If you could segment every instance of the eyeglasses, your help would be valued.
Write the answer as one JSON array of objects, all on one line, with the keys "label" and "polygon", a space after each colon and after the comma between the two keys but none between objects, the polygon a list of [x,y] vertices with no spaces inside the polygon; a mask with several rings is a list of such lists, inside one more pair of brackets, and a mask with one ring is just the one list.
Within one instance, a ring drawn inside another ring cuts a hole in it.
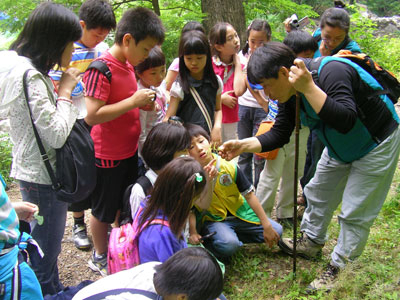
[{"label": "eyeglasses", "polygon": [[182,120],[180,117],[176,116],[171,116],[170,118],[169,116],[168,123],[171,124],[179,125],[183,126],[184,124],[183,118]]},{"label": "eyeglasses", "polygon": [[346,37],[339,37],[335,38],[327,37],[323,37],[322,40],[328,42],[338,43],[342,42],[345,38]]}]

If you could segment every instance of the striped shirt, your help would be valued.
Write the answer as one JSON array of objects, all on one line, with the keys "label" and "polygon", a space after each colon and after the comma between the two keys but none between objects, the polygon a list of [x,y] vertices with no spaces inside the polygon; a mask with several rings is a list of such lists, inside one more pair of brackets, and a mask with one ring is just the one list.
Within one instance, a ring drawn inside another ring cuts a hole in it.
[{"label": "striped shirt", "polygon": [[[74,45],[75,50],[72,55],[71,61],[68,68],[73,67],[80,70],[82,76],[89,65],[93,60],[101,55],[101,51],[98,49],[104,49],[103,43],[101,43],[94,48],[89,48],[79,42],[75,42]],[[49,74],[52,79],[58,81],[60,80],[62,73],[66,69],[60,69],[56,66],[53,71],[52,69]]]},{"label": "striped shirt", "polygon": [[268,109],[269,108],[268,114],[266,120],[271,121],[275,121],[276,116],[278,112],[278,101],[276,100],[269,99]]}]

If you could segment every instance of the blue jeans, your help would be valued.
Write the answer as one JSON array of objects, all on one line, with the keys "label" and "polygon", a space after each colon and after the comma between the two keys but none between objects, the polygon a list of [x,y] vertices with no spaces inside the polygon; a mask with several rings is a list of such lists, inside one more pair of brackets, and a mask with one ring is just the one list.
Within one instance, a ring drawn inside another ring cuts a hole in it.
[{"label": "blue jeans", "polygon": [[[223,221],[219,222],[206,221],[203,226],[202,235],[204,235],[215,231],[216,233],[210,240],[205,242],[205,246],[218,258],[226,258],[232,255],[239,250],[243,243],[264,243],[263,226],[247,222],[235,217],[229,217]],[[278,223],[270,219],[269,220],[275,231],[281,236],[283,231],[282,226]]]},{"label": "blue jeans", "polygon": [[[262,108],[251,107],[247,106],[239,105],[239,113],[238,132],[238,138],[243,139],[255,136],[259,127],[259,124],[266,118],[267,114]],[[260,174],[264,167],[265,160],[251,153],[242,153],[239,158],[238,165],[243,172],[251,183],[252,182],[256,188],[258,183]],[[254,158],[254,182],[253,179],[253,156]]]},{"label": "blue jeans", "polygon": [[39,209],[39,215],[43,216],[44,220],[43,225],[38,225],[36,220],[31,222],[32,236],[37,242],[44,253],[43,259],[38,255],[32,255],[31,258],[32,267],[41,285],[43,295],[50,294],[55,294],[64,288],[61,282],[60,284],[57,263],[58,256],[61,251],[61,243],[64,233],[67,209],[68,204],[57,200],[55,193],[50,185],[45,185],[20,181],[19,184],[23,200],[38,205]]}]

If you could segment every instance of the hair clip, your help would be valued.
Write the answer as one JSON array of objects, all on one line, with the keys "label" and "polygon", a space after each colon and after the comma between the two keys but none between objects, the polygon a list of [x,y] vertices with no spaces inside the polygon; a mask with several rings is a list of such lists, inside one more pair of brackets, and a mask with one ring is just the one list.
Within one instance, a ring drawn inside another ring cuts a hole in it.
[{"label": "hair clip", "polygon": [[197,183],[198,182],[202,182],[203,181],[203,177],[200,173],[196,172],[198,173],[195,173]]},{"label": "hair clip", "polygon": [[169,124],[182,125],[180,126],[184,125],[184,123],[183,119],[179,118],[181,117],[175,116],[170,116],[172,117],[169,117],[168,122]]}]

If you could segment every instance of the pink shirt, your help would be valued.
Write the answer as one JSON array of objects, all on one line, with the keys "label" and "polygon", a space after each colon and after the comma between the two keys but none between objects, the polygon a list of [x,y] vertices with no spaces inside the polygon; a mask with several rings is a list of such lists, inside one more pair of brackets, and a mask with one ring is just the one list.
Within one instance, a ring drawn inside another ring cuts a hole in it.
[{"label": "pink shirt", "polygon": [[[133,156],[137,150],[139,137],[141,130],[139,115],[139,108],[134,108],[113,120],[93,126],[91,133],[94,142],[96,158],[111,160],[122,160]],[[137,84],[133,67],[128,62],[123,63],[114,58],[107,50],[103,55],[96,60],[104,60],[112,73],[111,84],[106,77],[97,70],[93,69],[86,71],[83,80],[86,86],[86,96],[90,96],[105,102],[108,105],[116,103],[133,95],[137,90]]]},{"label": "pink shirt", "polygon": [[[216,75],[220,76],[220,78],[224,81],[229,74],[229,78],[226,81],[223,86],[223,90],[222,94],[227,91],[234,90],[234,70],[230,75],[229,73],[233,67],[233,63],[228,65],[220,61],[219,57],[214,56],[212,59],[213,68]],[[222,123],[234,123],[239,121],[238,112],[239,104],[238,106],[238,102],[232,109],[222,103]],[[234,93],[233,91],[230,95],[234,97],[238,97]]]}]

